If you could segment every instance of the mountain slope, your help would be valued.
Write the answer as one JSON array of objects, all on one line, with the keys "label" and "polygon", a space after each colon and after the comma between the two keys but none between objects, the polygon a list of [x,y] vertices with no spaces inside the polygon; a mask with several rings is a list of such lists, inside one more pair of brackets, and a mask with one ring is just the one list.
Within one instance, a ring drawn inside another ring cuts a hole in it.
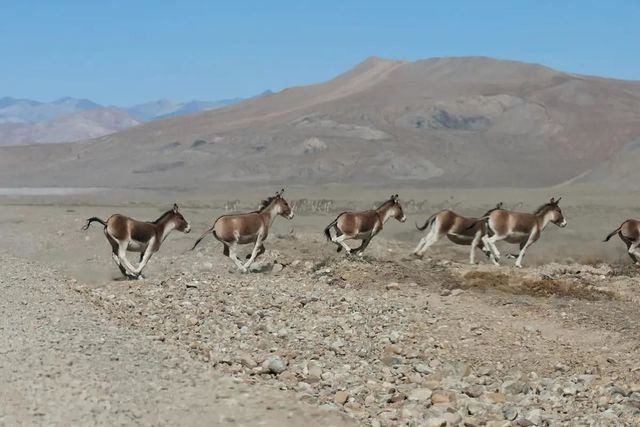
[{"label": "mountain slope", "polygon": [[[222,182],[235,183],[269,182],[311,184],[351,182],[380,185],[495,186],[543,186],[561,183],[598,165],[640,135],[640,84],[564,73],[537,65],[475,57],[439,58],[410,62],[371,58],[326,83],[289,89],[220,109],[147,123],[92,141],[70,145],[51,154],[50,163],[35,176],[16,168],[0,169],[0,178],[15,185],[34,185],[46,182],[71,186],[81,177],[86,186],[108,182],[114,186],[143,187],[198,187]],[[108,157],[111,169],[101,177],[100,167]],[[1,155],[28,158],[19,149]]]}]

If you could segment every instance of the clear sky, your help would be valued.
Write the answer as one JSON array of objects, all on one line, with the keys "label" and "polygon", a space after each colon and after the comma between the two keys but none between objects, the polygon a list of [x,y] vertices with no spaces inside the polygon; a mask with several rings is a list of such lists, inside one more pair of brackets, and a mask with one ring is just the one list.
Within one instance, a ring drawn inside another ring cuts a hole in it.
[{"label": "clear sky", "polygon": [[236,0],[219,1],[105,0],[0,0],[0,95],[50,100],[63,96],[85,97],[104,104],[126,105],[161,98],[180,100],[201,99],[209,100],[257,94],[267,89],[278,90],[291,86],[319,82],[333,77],[372,55],[409,60],[440,56],[480,55],[539,63],[567,71],[627,79],[640,80],[640,0],[524,1],[459,0],[377,1],[324,0],[320,1]]}]

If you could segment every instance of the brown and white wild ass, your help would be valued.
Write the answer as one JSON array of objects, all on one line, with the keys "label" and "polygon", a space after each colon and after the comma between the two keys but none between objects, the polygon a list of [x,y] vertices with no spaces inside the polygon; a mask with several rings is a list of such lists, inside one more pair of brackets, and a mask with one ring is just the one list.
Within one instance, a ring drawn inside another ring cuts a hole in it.
[{"label": "brown and white wild ass", "polygon": [[[148,262],[153,253],[158,251],[162,243],[173,229],[189,234],[191,228],[188,222],[179,211],[178,205],[174,204],[173,208],[167,211],[156,220],[152,222],[139,221],[123,215],[117,214],[112,215],[105,221],[96,217],[89,218],[82,229],[87,230],[92,222],[98,222],[104,226],[104,233],[112,248],[112,258],[124,276],[128,278],[144,278],[142,271]],[[137,268],[132,265],[125,255],[127,251],[140,253],[140,260]]]},{"label": "brown and white wild ass", "polygon": [[[213,236],[224,245],[223,254],[231,258],[242,272],[246,272],[258,256],[265,252],[264,242],[268,236],[269,228],[278,215],[291,220],[294,216],[293,211],[286,200],[282,197],[284,189],[263,201],[256,212],[222,215],[215,220],[213,225],[200,236],[193,246],[192,251],[208,233],[212,232]],[[248,244],[254,242],[254,247],[245,264],[238,257],[236,252],[238,244]]]},{"label": "brown and white wild ass", "polygon": [[[413,252],[415,256],[422,258],[425,252],[442,237],[446,235],[449,240],[455,244],[471,246],[469,261],[471,264],[475,264],[475,248],[478,247],[488,257],[490,257],[490,251],[484,245],[480,239],[486,234],[486,223],[475,218],[465,217],[450,210],[445,209],[434,214],[426,220],[423,226],[419,226],[416,222],[416,228],[421,231],[429,228],[428,232],[419,242]],[[500,202],[495,207],[484,213],[481,217],[485,217],[495,210],[502,208],[503,204]]]},{"label": "brown and white wild ass", "polygon": [[495,265],[499,265],[500,255],[495,243],[502,240],[515,244],[519,244],[520,250],[515,263],[516,267],[522,268],[522,262],[526,249],[540,238],[541,233],[550,222],[560,227],[565,227],[567,223],[559,206],[560,198],[556,200],[552,197],[549,202],[541,206],[532,214],[528,213],[516,212],[500,209],[494,211],[479,220],[487,223],[487,233],[481,239],[485,247],[491,251],[491,258]]},{"label": "brown and white wild ass", "polygon": [[[328,225],[324,230],[327,240],[335,243],[338,247],[337,252],[340,252],[344,247],[347,255],[355,251],[358,256],[361,256],[373,237],[379,233],[388,219],[392,217],[403,223],[406,219],[399,201],[398,194],[390,196],[392,197],[377,208],[378,209],[356,212],[344,212],[338,215],[335,220]],[[358,248],[352,249],[344,242],[349,239],[358,239],[362,241]],[[331,237],[331,228],[335,228],[335,236]]]},{"label": "brown and white wild ass", "polygon": [[627,246],[627,252],[629,256],[636,265],[640,265],[638,258],[640,257],[640,221],[633,219],[628,219],[622,223],[619,227],[609,234],[603,241],[606,242],[617,233],[620,238]]}]

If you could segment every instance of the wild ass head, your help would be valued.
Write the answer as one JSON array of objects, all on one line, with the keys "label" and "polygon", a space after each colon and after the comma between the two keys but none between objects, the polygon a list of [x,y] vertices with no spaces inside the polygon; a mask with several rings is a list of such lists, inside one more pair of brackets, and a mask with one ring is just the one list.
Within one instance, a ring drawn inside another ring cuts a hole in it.
[{"label": "wild ass head", "polygon": [[399,201],[399,196],[400,195],[396,194],[391,196],[388,202],[392,204],[390,208],[390,216],[394,217],[397,220],[401,222],[406,222],[406,216],[404,215],[402,207]]},{"label": "wild ass head", "polygon": [[168,211],[165,215],[167,215],[167,222],[173,222],[175,229],[181,232],[188,233],[192,230],[190,224],[179,211],[178,205],[174,203],[172,210]]},{"label": "wild ass head", "polygon": [[293,211],[288,202],[283,198],[284,189],[279,190],[281,191],[276,192],[275,196],[270,197],[262,201],[258,209],[261,212],[270,207],[276,215],[280,215],[288,219],[292,219],[294,215]]},{"label": "wild ass head", "polygon": [[549,221],[562,228],[566,227],[567,222],[563,215],[561,208],[560,209],[559,204],[561,197],[556,200],[556,199],[552,197],[549,202],[539,208],[536,212],[536,214],[541,214],[549,217]]}]

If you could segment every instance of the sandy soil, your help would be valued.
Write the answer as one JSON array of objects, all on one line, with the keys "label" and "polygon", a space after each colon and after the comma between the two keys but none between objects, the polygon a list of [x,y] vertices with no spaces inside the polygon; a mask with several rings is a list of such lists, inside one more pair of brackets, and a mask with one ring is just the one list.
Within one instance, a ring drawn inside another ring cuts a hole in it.
[{"label": "sandy soil", "polygon": [[[46,423],[201,424],[213,421],[230,425],[255,424],[257,419],[274,424],[300,424],[298,416],[320,425],[350,422],[365,425],[636,425],[640,420],[640,371],[637,303],[639,282],[635,268],[628,265],[621,242],[599,243],[604,235],[633,213],[632,201],[624,194],[601,194],[577,187],[560,191],[487,190],[483,192],[406,190],[401,196],[415,201],[406,224],[390,223],[362,259],[344,259],[319,233],[336,213],[299,212],[294,221],[277,220],[258,273],[239,274],[211,237],[195,252],[187,251],[196,236],[220,213],[232,194],[209,199],[197,194],[134,192],[3,197],[0,218],[3,287],[0,378],[5,385],[0,423]],[[565,229],[549,228],[525,259],[526,268],[517,271],[508,260],[503,267],[466,265],[467,250],[442,241],[421,261],[407,256],[420,236],[410,223],[426,219],[427,213],[448,206],[474,215],[500,199],[513,208],[523,200],[532,200],[519,207],[526,211],[557,194],[564,195],[563,208],[570,225]],[[195,227],[192,235],[172,234],[149,264],[146,281],[119,281],[100,227],[80,233],[85,217],[121,212],[143,219],[153,219],[175,200]],[[348,206],[367,206],[377,199],[375,189],[332,189],[333,211]],[[292,200],[321,198],[317,189],[287,189]],[[256,204],[258,190],[239,201],[241,207]],[[119,207],[118,200],[137,200]]]}]

